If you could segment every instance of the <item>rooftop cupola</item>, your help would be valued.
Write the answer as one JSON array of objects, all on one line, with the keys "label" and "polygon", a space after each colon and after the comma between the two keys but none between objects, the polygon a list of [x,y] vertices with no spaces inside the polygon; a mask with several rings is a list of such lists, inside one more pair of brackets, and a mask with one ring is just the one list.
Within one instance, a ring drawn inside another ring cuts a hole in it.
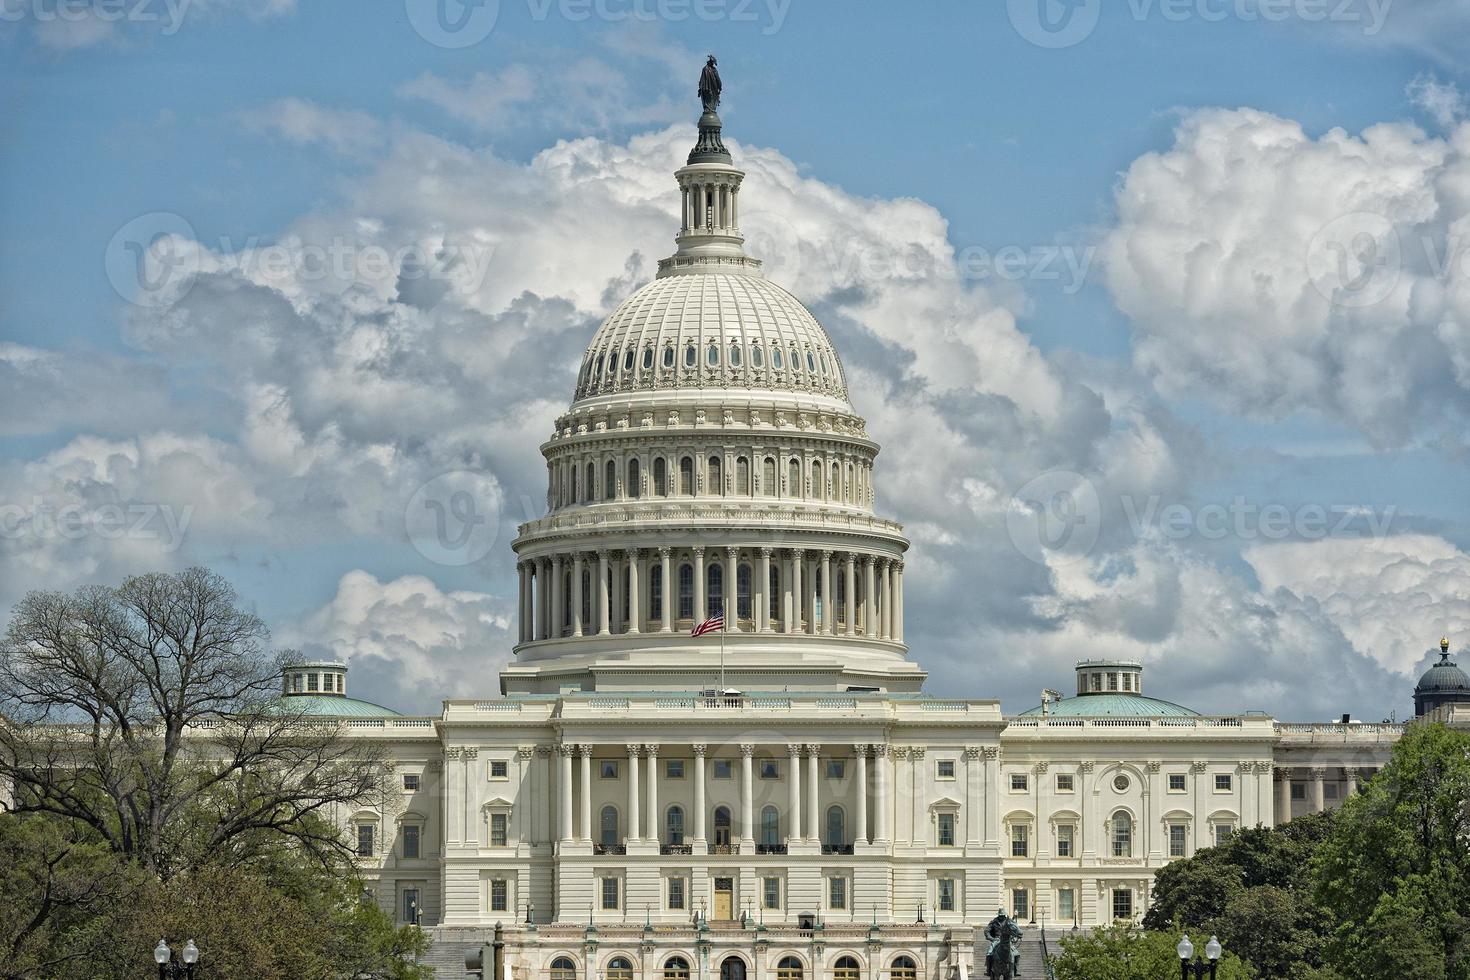
[{"label": "rooftop cupola", "polygon": [[1416,686],[1414,696],[1416,716],[1424,716],[1444,704],[1470,702],[1470,677],[1450,659],[1450,640],[1446,636],[1440,640],[1440,660],[1426,671]]},{"label": "rooftop cupola", "polygon": [[1141,682],[1142,666],[1140,662],[1111,660],[1086,660],[1076,663],[1077,696],[1112,693],[1141,694]]}]

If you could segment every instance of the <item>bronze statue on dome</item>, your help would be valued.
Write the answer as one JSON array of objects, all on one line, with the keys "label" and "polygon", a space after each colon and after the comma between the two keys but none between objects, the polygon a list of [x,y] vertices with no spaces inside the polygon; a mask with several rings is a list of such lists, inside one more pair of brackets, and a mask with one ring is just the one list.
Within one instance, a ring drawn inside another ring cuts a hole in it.
[{"label": "bronze statue on dome", "polygon": [[722,88],[722,84],[717,65],[717,61],[714,55],[710,54],[700,76],[698,91],[705,112],[710,113],[715,112],[719,105]]}]

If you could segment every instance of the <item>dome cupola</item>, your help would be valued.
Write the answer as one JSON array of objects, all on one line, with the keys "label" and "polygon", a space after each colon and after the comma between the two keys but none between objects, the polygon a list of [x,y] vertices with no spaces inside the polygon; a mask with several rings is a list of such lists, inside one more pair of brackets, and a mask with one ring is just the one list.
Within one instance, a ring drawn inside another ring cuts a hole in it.
[{"label": "dome cupola", "polygon": [[1450,659],[1450,642],[1446,636],[1440,640],[1440,660],[1424,673],[1414,690],[1415,716],[1424,716],[1443,704],[1470,702],[1470,676]]}]

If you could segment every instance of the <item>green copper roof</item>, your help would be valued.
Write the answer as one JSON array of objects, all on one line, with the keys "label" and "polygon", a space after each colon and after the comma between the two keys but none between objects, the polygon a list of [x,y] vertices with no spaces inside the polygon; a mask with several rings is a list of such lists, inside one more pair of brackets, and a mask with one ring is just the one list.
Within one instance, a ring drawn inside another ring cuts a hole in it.
[{"label": "green copper roof", "polygon": [[331,695],[308,695],[289,695],[283,700],[292,711],[304,711],[312,716],[327,717],[345,717],[356,718],[401,716],[400,712],[369,702],[347,697]]},{"label": "green copper roof", "polygon": [[[1198,716],[1197,712],[1177,704],[1140,695],[1108,692],[1109,693],[1085,694],[1051,703],[1047,710],[1048,717],[1189,717]],[[1040,716],[1042,712],[1041,706],[1023,712],[1021,716]]]}]

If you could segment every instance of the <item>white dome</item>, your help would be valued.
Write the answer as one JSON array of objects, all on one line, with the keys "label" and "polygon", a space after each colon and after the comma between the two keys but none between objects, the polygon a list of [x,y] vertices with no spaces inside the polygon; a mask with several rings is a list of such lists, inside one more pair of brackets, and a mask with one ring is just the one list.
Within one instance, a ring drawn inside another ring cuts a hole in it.
[{"label": "white dome", "polygon": [[830,338],[809,311],[790,293],[765,278],[745,272],[698,271],[655,278],[622,303],[601,325],[586,353],[578,380],[576,398],[642,390],[677,388],[752,389],[827,395],[848,404],[843,372]]}]

